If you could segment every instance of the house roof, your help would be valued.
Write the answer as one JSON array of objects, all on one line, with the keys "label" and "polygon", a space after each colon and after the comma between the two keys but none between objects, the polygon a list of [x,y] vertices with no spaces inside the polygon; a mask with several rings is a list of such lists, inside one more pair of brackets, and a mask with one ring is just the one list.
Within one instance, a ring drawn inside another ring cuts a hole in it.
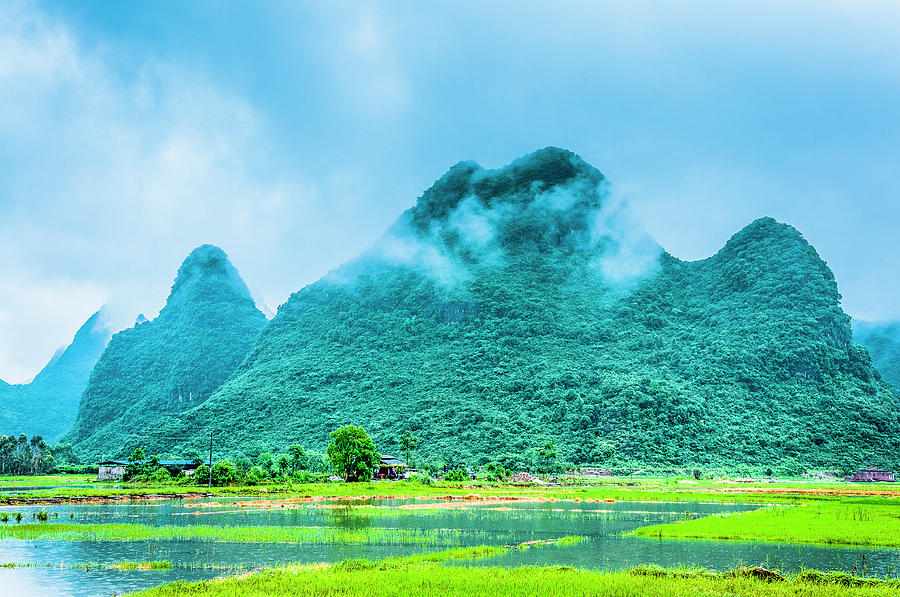
[{"label": "house roof", "polygon": [[381,466],[400,467],[407,467],[406,463],[395,457],[384,453],[381,457]]},{"label": "house roof", "polygon": [[[160,460],[159,464],[164,467],[173,467],[177,466],[184,467],[189,467],[198,464],[197,461],[191,460]],[[97,463],[101,466],[127,466],[131,463],[127,460],[108,460]],[[145,464],[150,462],[149,458],[141,461],[136,461],[137,464]],[[201,464],[209,465],[208,461],[200,463]]]}]

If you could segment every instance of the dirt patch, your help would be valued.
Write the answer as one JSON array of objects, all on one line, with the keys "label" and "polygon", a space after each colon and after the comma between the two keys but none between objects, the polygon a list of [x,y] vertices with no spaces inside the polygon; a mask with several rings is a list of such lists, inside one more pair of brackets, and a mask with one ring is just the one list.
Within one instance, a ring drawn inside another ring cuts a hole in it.
[{"label": "dirt patch", "polygon": [[543,502],[547,501],[546,499],[536,498],[528,498],[506,499],[499,498],[483,499],[476,498],[472,499],[457,500],[422,504],[406,504],[399,506],[399,509],[410,510],[439,509],[462,509],[479,506],[491,506],[503,504],[513,504]]},{"label": "dirt patch", "polygon": [[177,499],[196,499],[212,497],[216,494],[191,492],[178,494],[128,494],[105,496],[81,496],[38,498],[17,498],[13,497],[5,498],[2,503],[9,505],[52,505],[74,503],[105,503],[123,501],[147,501]]}]

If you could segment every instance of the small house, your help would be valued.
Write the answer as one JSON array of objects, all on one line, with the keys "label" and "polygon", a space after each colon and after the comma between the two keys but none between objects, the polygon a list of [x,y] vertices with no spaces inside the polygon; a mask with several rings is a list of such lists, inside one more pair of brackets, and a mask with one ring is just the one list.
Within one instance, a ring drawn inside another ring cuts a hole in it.
[{"label": "small house", "polygon": [[849,482],[896,482],[896,480],[893,472],[880,470],[876,467],[860,470],[852,476],[844,479]]},{"label": "small house", "polygon": [[[99,463],[97,481],[121,481],[130,462],[126,460],[108,460]],[[194,460],[161,460],[158,464],[162,467],[168,470],[172,475],[182,471],[189,477],[193,475],[201,464],[210,464],[201,462]],[[139,465],[149,463],[151,460],[144,460],[134,462]]]},{"label": "small house", "polygon": [[385,454],[381,456],[381,460],[378,468],[373,471],[375,479],[395,479],[404,478],[409,467],[406,463],[395,457],[390,455]]},{"label": "small house", "polygon": [[128,465],[128,461],[116,460],[107,460],[109,461],[100,462],[99,464],[97,481],[121,481],[126,471]]}]

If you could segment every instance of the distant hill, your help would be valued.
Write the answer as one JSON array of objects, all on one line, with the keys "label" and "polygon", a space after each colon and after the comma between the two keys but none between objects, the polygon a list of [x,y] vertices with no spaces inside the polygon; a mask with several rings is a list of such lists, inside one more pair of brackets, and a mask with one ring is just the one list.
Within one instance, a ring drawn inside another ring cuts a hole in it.
[{"label": "distant hill", "polygon": [[111,333],[102,310],[94,314],[80,328],[69,346],[58,351],[30,384],[10,385],[0,381],[0,434],[11,434],[42,435],[47,442],[54,442],[70,428],[75,420],[80,397],[86,385],[90,373],[109,340]]},{"label": "distant hill", "polygon": [[873,363],[887,382],[891,384],[895,393],[900,395],[900,322],[883,322],[879,323],[854,320],[853,325],[853,335],[855,340],[867,348],[871,356]]},{"label": "distant hill", "polygon": [[[80,403],[76,423],[65,439],[73,442],[79,452],[89,455],[124,456],[123,442],[140,443],[147,427],[163,416],[180,413],[200,404],[227,379],[244,358],[267,320],[256,307],[245,284],[222,250],[209,244],[194,250],[181,265],[166,304],[156,319],[142,322],[113,336],[93,371]],[[168,443],[169,438],[153,438],[153,442]]]},{"label": "distant hill", "polygon": [[[240,367],[206,402],[178,402],[187,409],[181,416],[159,419],[140,441],[152,451],[176,454],[187,448],[203,448],[210,429],[216,429],[219,454],[277,450],[295,442],[322,450],[332,429],[347,422],[363,425],[384,451],[397,450],[397,437],[408,428],[420,437],[420,457],[435,461],[481,463],[497,458],[512,468],[527,466],[543,441],[554,440],[564,460],[615,467],[703,468],[791,473],[809,468],[850,470],[864,462],[900,466],[898,402],[872,366],[867,352],[851,342],[850,318],[842,312],[833,273],[796,229],[766,217],[751,223],[709,259],[686,263],[667,254],[624,216],[601,173],[571,152],[548,147],[494,171],[470,162],[458,163],[419,198],[372,250],[291,296],[263,331]],[[136,438],[110,430],[108,446],[121,441],[122,454],[136,445]],[[117,411],[98,408],[93,420],[114,419]]]}]

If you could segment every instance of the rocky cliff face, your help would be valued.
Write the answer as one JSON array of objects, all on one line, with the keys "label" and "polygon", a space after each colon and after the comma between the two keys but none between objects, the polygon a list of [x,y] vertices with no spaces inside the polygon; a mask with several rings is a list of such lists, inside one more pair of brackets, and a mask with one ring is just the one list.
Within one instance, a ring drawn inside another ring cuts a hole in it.
[{"label": "rocky cliff face", "polygon": [[166,304],[156,319],[142,322],[113,336],[93,371],[81,401],[75,426],[67,436],[81,453],[90,456],[123,456],[123,443],[134,437],[139,437],[160,417],[178,414],[202,403],[241,363],[266,321],[255,305],[245,284],[222,250],[209,244],[194,250],[185,260],[179,270]]}]

